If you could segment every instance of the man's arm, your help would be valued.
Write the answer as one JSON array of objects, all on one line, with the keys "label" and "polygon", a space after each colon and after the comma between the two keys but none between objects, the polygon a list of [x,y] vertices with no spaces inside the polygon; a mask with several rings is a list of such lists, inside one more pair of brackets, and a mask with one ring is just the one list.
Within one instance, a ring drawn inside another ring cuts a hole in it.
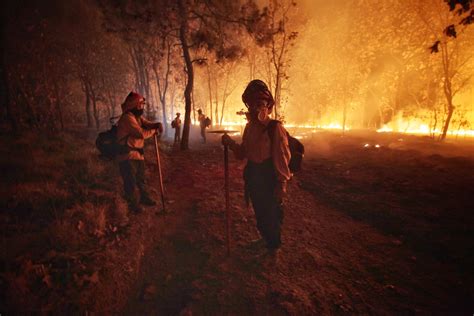
[{"label": "man's arm", "polygon": [[129,135],[135,138],[141,138],[145,139],[151,137],[155,134],[155,130],[153,129],[143,129],[138,120],[134,117],[130,115],[127,115],[124,122],[126,124],[126,128],[128,131],[128,135]]},{"label": "man's arm", "polygon": [[[237,159],[242,160],[247,157],[246,156],[245,148],[244,144],[237,144],[229,135],[225,134],[222,137],[222,144],[225,145],[229,146],[229,147],[234,153],[234,155]],[[245,131],[244,134],[245,136]]]},{"label": "man's arm", "polygon": [[[142,117],[140,119],[143,127],[144,127],[145,130],[157,130],[160,134],[161,135],[163,131],[163,127],[161,123],[160,122],[154,123]],[[154,135],[154,133],[153,133],[149,136],[144,138],[148,138]]]},{"label": "man's arm", "polygon": [[275,127],[274,138],[272,141],[272,157],[274,165],[275,170],[277,175],[278,183],[276,190],[277,197],[281,200],[283,196],[286,192],[286,183],[291,177],[291,172],[289,169],[288,165],[291,158],[291,153],[289,147],[288,139],[286,130],[281,123],[277,123]]}]

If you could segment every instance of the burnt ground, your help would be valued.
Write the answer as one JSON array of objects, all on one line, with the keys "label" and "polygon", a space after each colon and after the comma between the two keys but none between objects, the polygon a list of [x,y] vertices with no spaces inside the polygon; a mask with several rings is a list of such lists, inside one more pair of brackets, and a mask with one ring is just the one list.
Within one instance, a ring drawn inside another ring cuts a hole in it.
[{"label": "burnt ground", "polygon": [[[252,210],[246,207],[243,199],[242,162],[230,158],[231,234],[231,256],[226,255],[223,153],[216,136],[206,144],[193,143],[190,151],[182,152],[165,142],[161,144],[167,201],[165,213],[160,207],[148,208],[141,214],[129,214],[117,192],[120,188],[114,164],[96,159],[91,140],[70,134],[66,140],[59,140],[41,157],[42,147],[30,145],[31,141],[4,150],[30,153],[40,168],[29,168],[32,159],[2,158],[3,173],[7,175],[2,190],[2,218],[4,255],[2,259],[1,286],[4,302],[0,307],[8,313],[31,311],[120,313],[129,314],[220,314],[414,314],[471,314],[474,310],[473,286],[474,246],[474,143],[466,140],[438,143],[428,138],[353,131],[342,137],[336,133],[319,132],[303,140],[307,150],[303,169],[290,183],[285,212],[282,252],[277,262],[267,260],[263,247],[249,243],[258,237]],[[147,174],[154,198],[160,198],[152,145],[147,148]],[[56,151],[56,160],[50,157],[50,151]]]}]

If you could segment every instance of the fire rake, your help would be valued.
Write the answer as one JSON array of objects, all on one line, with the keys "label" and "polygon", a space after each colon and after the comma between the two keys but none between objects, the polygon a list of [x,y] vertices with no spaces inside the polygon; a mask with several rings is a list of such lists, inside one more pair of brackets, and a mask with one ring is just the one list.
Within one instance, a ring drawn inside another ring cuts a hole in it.
[{"label": "fire rake", "polygon": [[[230,207],[229,184],[229,177],[228,154],[228,145],[224,145],[224,166],[225,188],[225,195],[226,217],[226,233],[227,255],[230,255],[230,242],[231,238],[230,233],[231,220],[230,215]],[[235,133],[239,131],[225,130],[215,130],[213,131],[208,131],[208,133],[219,134]]]}]

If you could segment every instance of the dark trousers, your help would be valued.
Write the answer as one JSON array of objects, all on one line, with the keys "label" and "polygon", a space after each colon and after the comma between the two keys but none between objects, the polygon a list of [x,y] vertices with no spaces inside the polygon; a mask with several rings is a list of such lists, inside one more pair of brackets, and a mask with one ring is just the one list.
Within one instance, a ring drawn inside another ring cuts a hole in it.
[{"label": "dark trousers", "polygon": [[204,125],[200,125],[201,135],[202,139],[203,137],[203,142],[206,143],[206,127]]},{"label": "dark trousers", "polygon": [[249,161],[244,171],[244,176],[246,192],[250,198],[255,213],[257,224],[257,228],[263,238],[266,242],[267,248],[272,249],[280,248],[281,242],[281,226],[283,219],[283,210],[282,203],[275,196],[275,190],[277,183],[277,178],[274,169],[272,159],[269,159],[259,164]]},{"label": "dark trousers", "polygon": [[139,191],[141,197],[148,196],[146,189],[145,176],[145,164],[143,160],[126,160],[120,162],[119,165],[120,173],[122,177],[124,187],[124,191],[125,197],[128,202],[134,204],[138,202],[135,195],[135,187],[137,187]]},{"label": "dark trousers", "polygon": [[181,134],[181,129],[180,127],[176,127],[175,130],[174,142],[176,143],[180,142],[181,138],[180,136]]}]

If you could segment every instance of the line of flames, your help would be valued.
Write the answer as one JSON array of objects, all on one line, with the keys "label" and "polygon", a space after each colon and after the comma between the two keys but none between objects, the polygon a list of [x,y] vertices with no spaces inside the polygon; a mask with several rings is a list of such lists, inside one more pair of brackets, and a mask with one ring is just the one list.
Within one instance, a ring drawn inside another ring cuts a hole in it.
[{"label": "line of flames", "polygon": [[[391,132],[417,135],[441,135],[442,131],[438,129],[431,130],[428,124],[420,124],[415,127],[411,127],[408,122],[404,124],[399,124],[399,126],[405,126],[405,128],[393,128],[385,124],[382,128],[375,130],[379,133],[393,133]],[[306,129],[309,131],[301,133],[301,131],[296,132],[294,136],[299,139],[306,137],[308,133],[314,133],[320,130],[343,130],[343,126],[339,123],[321,124],[306,124],[286,123],[285,127],[293,129]],[[457,130],[448,130],[447,135],[449,136],[453,136],[474,137],[474,130],[462,129]],[[240,122],[232,121],[223,121],[221,125],[223,129],[228,130],[235,129],[237,126],[242,131],[245,125],[245,121]],[[349,131],[353,129],[352,127],[346,125],[344,128],[345,131]],[[194,126],[198,124],[197,122],[193,122]]]}]

